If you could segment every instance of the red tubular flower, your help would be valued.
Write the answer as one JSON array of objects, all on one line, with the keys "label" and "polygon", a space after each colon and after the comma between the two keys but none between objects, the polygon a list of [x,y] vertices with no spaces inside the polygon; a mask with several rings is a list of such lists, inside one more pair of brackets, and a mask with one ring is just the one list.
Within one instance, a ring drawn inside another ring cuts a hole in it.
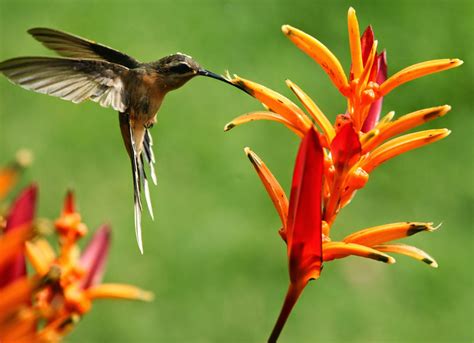
[{"label": "red tubular flower", "polygon": [[310,280],[318,278],[322,267],[322,241],[321,218],[321,200],[323,165],[323,151],[317,134],[313,129],[309,129],[302,141],[296,159],[291,190],[288,215],[288,224],[286,234],[289,265],[290,285],[279,317],[268,342],[276,342],[279,335],[292,309],[304,288]]}]

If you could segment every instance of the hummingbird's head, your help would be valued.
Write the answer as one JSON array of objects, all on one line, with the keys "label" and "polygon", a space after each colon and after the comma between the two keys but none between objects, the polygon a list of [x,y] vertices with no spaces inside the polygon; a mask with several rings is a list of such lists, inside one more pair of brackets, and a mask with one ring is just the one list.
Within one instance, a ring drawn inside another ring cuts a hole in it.
[{"label": "hummingbird's head", "polygon": [[157,71],[164,77],[165,83],[168,89],[177,89],[183,85],[192,78],[199,75],[214,78],[232,85],[238,87],[223,77],[219,75],[202,68],[192,57],[181,53],[177,53],[165,57],[159,60],[156,65]]}]

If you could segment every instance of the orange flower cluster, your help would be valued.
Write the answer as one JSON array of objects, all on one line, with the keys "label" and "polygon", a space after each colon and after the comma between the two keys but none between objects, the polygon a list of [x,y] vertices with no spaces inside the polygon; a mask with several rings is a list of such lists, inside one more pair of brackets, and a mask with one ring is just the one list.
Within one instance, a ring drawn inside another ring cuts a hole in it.
[{"label": "orange flower cluster", "polygon": [[394,264],[395,259],[385,253],[403,254],[424,262],[433,267],[437,267],[435,260],[422,250],[408,245],[391,242],[423,231],[431,232],[436,229],[431,222],[400,222],[368,228],[349,235],[341,241],[332,241],[330,237],[331,228],[340,210],[350,203],[356,192],[365,186],[372,171],[382,163],[405,152],[434,142],[446,137],[451,132],[446,129],[434,129],[397,136],[426,122],[445,115],[451,108],[447,105],[418,110],[393,120],[394,112],[390,112],[379,121],[383,97],[400,85],[425,75],[459,66],[463,61],[456,59],[441,59],[414,64],[387,78],[387,63],[385,51],[377,53],[378,45],[370,25],[361,37],[354,8],[348,11],[349,42],[352,60],[349,77],[345,73],[339,61],[327,47],[313,37],[288,25],[282,26],[282,31],[292,42],[320,65],[340,92],[347,100],[347,112],[337,116],[334,126],[309,96],[290,80],[285,81],[310,116],[286,97],[257,83],[236,76],[230,80],[262,103],[267,110],[249,113],[236,118],[225,126],[225,132],[241,124],[256,120],[268,120],[280,122],[302,139],[295,164],[290,199],[286,195],[282,187],[260,158],[247,147],[245,151],[256,170],[272,201],[281,219],[282,227],[279,232],[286,244],[289,264],[290,284],[282,310],[268,342],[276,341],[297,299],[309,281],[319,277],[323,262],[354,255]]},{"label": "orange flower cluster", "polygon": [[[48,241],[35,232],[35,216],[37,193],[37,187],[33,185],[24,190],[14,203],[5,219],[0,221],[0,342],[57,342],[72,329],[82,316],[90,310],[94,300],[104,298],[116,298],[148,301],[152,299],[152,294],[130,285],[100,283],[103,275],[110,242],[110,228],[105,225],[98,229],[82,253],[76,243],[89,231],[76,211],[72,191],[67,194],[61,216],[54,222],[58,237],[59,249],[58,255]],[[14,168],[9,167],[0,171],[0,194],[5,195],[17,179]],[[26,264],[27,260],[33,269],[32,275],[27,274]]]}]

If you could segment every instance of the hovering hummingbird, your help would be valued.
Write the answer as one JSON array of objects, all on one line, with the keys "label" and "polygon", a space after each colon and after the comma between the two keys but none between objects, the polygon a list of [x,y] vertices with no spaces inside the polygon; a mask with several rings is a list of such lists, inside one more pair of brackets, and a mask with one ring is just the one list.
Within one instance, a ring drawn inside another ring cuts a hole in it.
[{"label": "hovering hummingbird", "polygon": [[59,58],[45,57],[22,57],[10,59],[0,63],[0,71],[12,82],[26,89],[78,103],[88,99],[97,102],[104,107],[110,107],[119,112],[119,122],[124,144],[131,161],[134,191],[135,232],[139,249],[143,254],[143,247],[141,229],[141,188],[143,187],[150,216],[153,217],[147,178],[144,167],[145,161],[149,166],[152,181],[156,186],[156,178],[154,170],[155,159],[152,149],[152,139],[149,130],[156,121],[156,115],[167,92],[177,89],[196,76],[206,76],[234,85],[223,77],[204,69],[191,57],[181,53],[172,54],[150,63],[142,63],[130,56],[109,47],[75,35],[47,28],[33,28],[28,31],[34,38],[63,57]]}]

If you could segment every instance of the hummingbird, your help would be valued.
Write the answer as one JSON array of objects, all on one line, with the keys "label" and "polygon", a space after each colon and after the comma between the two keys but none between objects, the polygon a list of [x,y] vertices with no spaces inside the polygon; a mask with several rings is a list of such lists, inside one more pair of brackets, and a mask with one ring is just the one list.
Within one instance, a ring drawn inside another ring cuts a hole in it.
[{"label": "hummingbird", "polygon": [[72,34],[49,28],[32,28],[27,32],[46,47],[64,57],[17,57],[0,62],[0,71],[12,82],[26,89],[78,103],[89,100],[99,103],[102,107],[110,107],[117,111],[122,138],[131,162],[134,193],[134,216],[135,232],[139,250],[143,254],[141,219],[142,210],[141,191],[143,189],[149,213],[153,220],[153,213],[147,177],[144,165],[148,164],[152,181],[156,185],[156,177],[154,169],[155,159],[152,148],[153,144],[150,130],[156,122],[157,113],[167,93],[180,87],[196,76],[210,77],[240,88],[222,76],[202,68],[192,57],[181,53],[172,54],[153,62],[143,63],[128,55],[112,48]]}]

